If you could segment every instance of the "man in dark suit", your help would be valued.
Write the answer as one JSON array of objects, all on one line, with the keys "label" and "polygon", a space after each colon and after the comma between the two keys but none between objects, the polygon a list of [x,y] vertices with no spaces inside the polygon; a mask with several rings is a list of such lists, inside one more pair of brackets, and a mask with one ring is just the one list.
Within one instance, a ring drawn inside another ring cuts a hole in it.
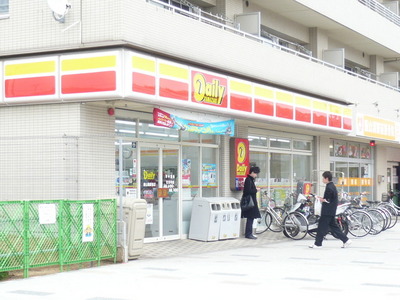
[{"label": "man in dark suit", "polygon": [[311,248],[318,248],[322,247],[322,242],[325,235],[330,231],[334,237],[340,239],[343,243],[342,248],[346,248],[350,245],[352,241],[342,232],[337,223],[335,218],[338,201],[338,193],[336,187],[332,181],[332,173],[329,171],[325,171],[322,175],[323,181],[326,185],[326,187],[323,198],[317,197],[316,201],[320,201],[322,204],[321,215],[318,224],[317,233],[316,238],[314,244],[309,246]]}]

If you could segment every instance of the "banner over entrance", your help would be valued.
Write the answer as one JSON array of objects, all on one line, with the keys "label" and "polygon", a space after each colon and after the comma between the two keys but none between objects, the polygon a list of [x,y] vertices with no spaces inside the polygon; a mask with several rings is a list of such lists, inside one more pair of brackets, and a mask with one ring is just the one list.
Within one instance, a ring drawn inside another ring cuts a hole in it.
[{"label": "banner over entrance", "polygon": [[230,120],[218,122],[200,122],[188,120],[179,117],[168,113],[160,109],[154,108],[153,111],[153,119],[154,125],[159,126],[177,129],[180,130],[197,133],[234,136],[234,120]]}]

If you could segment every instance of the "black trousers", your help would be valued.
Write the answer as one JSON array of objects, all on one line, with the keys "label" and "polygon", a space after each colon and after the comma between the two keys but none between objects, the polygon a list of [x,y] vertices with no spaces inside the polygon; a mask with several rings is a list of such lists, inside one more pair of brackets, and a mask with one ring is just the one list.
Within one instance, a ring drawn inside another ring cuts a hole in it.
[{"label": "black trousers", "polygon": [[320,246],[322,246],[322,242],[325,235],[330,231],[334,237],[338,238],[339,239],[344,243],[348,242],[348,237],[342,232],[338,225],[336,221],[335,216],[332,216],[322,215],[319,220],[318,224],[317,233],[315,241],[315,245]]},{"label": "black trousers", "polygon": [[254,218],[247,218],[245,230],[245,237],[248,237],[253,235],[253,224]]}]

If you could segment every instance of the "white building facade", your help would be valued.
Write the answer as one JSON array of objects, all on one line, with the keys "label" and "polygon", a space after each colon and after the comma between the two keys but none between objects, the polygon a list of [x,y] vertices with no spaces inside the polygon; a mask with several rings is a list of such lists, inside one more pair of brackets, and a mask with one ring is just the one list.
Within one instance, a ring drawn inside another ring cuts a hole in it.
[{"label": "white building facade", "polygon": [[[0,0],[0,201],[32,199],[85,199],[131,197],[145,198],[148,204],[146,238],[147,242],[186,238],[189,230],[193,197],[240,196],[232,170],[232,139],[248,140],[248,163],[262,168],[257,184],[279,203],[290,201],[292,192],[310,188],[317,193],[322,193],[321,173],[326,170],[334,172],[339,189],[352,195],[368,192],[364,200],[381,200],[382,194],[398,188],[400,153],[400,92],[399,83],[400,61],[400,21],[398,1],[349,0],[324,1],[318,0],[190,0],[124,0],[16,1]],[[172,120],[182,125],[171,128],[159,125]],[[222,133],[214,127],[217,123],[225,129]]]}]

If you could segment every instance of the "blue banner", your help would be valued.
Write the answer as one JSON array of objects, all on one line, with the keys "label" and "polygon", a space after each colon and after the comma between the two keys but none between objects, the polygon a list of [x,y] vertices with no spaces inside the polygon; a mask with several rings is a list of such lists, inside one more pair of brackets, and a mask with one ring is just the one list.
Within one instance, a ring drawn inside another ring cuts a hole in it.
[{"label": "blue banner", "polygon": [[197,133],[208,134],[223,135],[227,135],[234,136],[234,128],[235,124],[233,119],[225,121],[217,122],[200,122],[188,120],[179,117],[168,113],[159,109],[155,108],[153,111],[153,117],[154,125],[172,128],[185,131]]}]

